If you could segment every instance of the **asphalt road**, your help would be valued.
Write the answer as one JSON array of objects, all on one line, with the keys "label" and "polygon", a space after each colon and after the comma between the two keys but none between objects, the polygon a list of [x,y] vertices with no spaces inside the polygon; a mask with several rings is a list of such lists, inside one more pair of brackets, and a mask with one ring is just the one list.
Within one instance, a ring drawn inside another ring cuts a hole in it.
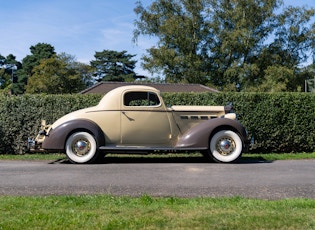
[{"label": "asphalt road", "polygon": [[144,160],[120,159],[107,159],[106,163],[90,165],[74,165],[64,161],[49,162],[45,161],[0,161],[0,195],[57,195],[80,194],[104,194],[137,196],[145,194],[157,196],[204,197],[223,197],[238,196],[267,199],[274,199],[300,197],[315,199],[315,160],[293,160],[269,162],[259,159],[249,161],[245,159],[238,164],[224,164],[208,163],[201,159],[194,159],[190,162],[186,159],[161,160],[151,159]]}]

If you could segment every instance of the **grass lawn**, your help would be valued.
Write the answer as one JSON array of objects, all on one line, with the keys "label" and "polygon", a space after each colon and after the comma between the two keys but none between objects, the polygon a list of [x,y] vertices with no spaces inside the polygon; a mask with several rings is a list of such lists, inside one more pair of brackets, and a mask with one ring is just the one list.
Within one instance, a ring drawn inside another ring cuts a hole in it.
[{"label": "grass lawn", "polygon": [[163,198],[154,198],[146,195],[137,198],[105,196],[101,195],[91,196],[57,196],[35,197],[22,197],[0,196],[0,229],[251,229],[315,229],[315,200],[301,199],[291,199],[271,201],[252,199],[246,199],[238,197],[230,198],[177,198],[173,197]]}]

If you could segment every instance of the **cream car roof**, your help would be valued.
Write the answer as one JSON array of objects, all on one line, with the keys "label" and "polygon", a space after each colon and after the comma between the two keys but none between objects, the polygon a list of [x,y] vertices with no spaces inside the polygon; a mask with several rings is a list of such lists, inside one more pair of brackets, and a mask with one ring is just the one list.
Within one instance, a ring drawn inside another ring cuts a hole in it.
[{"label": "cream car roof", "polygon": [[121,107],[122,102],[121,102],[123,94],[128,91],[132,91],[137,92],[135,91],[144,92],[153,92],[160,96],[160,91],[153,87],[141,85],[130,85],[128,86],[124,86],[116,88],[112,90],[106,94],[104,96],[101,100],[97,106],[98,109],[115,110],[119,110]]}]

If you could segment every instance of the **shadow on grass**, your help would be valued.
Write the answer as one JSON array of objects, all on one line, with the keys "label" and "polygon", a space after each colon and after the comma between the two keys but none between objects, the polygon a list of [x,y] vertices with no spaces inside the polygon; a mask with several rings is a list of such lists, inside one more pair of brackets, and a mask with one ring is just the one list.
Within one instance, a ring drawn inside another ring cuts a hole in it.
[{"label": "shadow on grass", "polygon": [[[99,160],[96,164],[130,164],[153,163],[187,163],[185,164],[194,163],[210,163],[215,164],[217,163],[207,157],[201,156],[188,156],[190,155],[185,156],[173,154],[171,156],[165,155],[159,155],[154,155],[109,155]],[[243,157],[236,162],[231,164],[253,164],[272,163],[273,161],[266,160],[262,157]],[[49,163],[52,164],[72,164],[68,159],[60,159]]]}]

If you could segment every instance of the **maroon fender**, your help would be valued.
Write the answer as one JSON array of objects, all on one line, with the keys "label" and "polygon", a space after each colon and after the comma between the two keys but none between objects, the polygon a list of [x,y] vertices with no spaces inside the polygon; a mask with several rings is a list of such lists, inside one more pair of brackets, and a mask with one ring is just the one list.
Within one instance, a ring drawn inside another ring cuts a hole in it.
[{"label": "maroon fender", "polygon": [[46,136],[42,146],[44,150],[64,150],[66,141],[70,134],[74,132],[75,131],[83,131],[91,133],[94,137],[97,143],[97,146],[104,146],[105,144],[105,137],[103,132],[97,124],[92,121],[83,119],[78,119],[76,120],[71,120],[64,123],[49,132],[47,136]]},{"label": "maroon fender", "polygon": [[247,133],[245,129],[239,121],[233,120],[225,118],[216,118],[211,120],[210,120],[197,125],[187,131],[183,135],[178,141],[175,147],[178,148],[197,148],[201,147],[205,148],[209,148],[209,142],[210,138],[213,134],[219,130],[231,130],[237,132],[242,140],[244,147],[248,142],[247,137]]}]

